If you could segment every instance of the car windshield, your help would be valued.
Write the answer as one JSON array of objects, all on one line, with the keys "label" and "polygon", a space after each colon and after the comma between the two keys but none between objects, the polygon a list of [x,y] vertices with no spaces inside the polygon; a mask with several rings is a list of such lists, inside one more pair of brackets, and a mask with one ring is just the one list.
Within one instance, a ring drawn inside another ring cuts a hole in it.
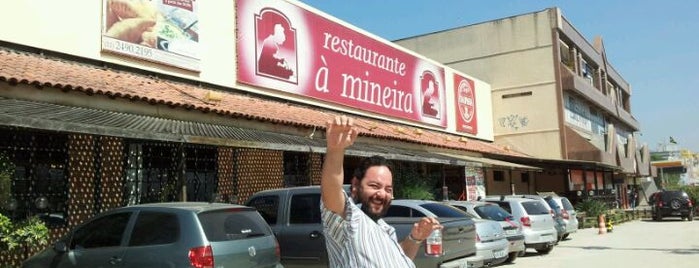
[{"label": "car windshield", "polygon": [[465,212],[459,209],[452,206],[438,203],[425,203],[420,206],[428,210],[434,214],[438,217],[454,217],[458,218],[461,217],[465,217],[472,218],[472,216]]},{"label": "car windshield", "polygon": [[257,211],[253,210],[233,209],[225,209],[205,212],[198,215],[206,236],[209,241],[220,241],[237,240],[263,236],[267,236],[272,235],[271,230],[266,224],[264,220]]},{"label": "car windshield", "polygon": [[474,207],[474,209],[481,218],[486,219],[497,221],[504,221],[512,219],[512,215],[506,211],[502,208],[496,205],[482,205]]},{"label": "car windshield", "polygon": [[522,205],[527,213],[527,214],[532,215],[538,215],[549,214],[549,211],[547,207],[539,201],[528,201],[526,202],[522,202]]}]

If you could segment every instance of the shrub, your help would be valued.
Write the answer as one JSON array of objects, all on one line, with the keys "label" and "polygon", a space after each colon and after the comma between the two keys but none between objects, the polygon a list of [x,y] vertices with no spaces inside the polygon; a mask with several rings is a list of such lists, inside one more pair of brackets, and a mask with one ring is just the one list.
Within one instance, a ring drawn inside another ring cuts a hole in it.
[{"label": "shrub", "polygon": [[587,198],[580,202],[576,206],[576,210],[580,212],[584,212],[587,217],[597,218],[600,215],[605,214],[608,209],[607,205],[603,202],[595,199]]},{"label": "shrub", "polygon": [[43,246],[48,244],[49,235],[49,231],[44,222],[35,216],[27,219],[16,224],[14,224],[4,215],[0,214],[0,249],[11,251],[21,249],[26,246],[37,247]]}]

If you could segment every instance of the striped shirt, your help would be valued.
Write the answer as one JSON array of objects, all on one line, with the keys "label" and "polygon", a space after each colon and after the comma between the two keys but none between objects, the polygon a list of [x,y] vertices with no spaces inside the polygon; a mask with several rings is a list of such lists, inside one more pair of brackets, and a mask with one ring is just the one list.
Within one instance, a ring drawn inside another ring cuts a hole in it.
[{"label": "striped shirt", "polygon": [[326,240],[326,244],[329,260],[329,267],[365,268],[415,267],[413,261],[405,254],[396,237],[395,228],[389,225],[382,219],[375,222],[371,219],[356,205],[346,196],[345,209],[347,215],[344,219],[321,204],[322,221]]}]

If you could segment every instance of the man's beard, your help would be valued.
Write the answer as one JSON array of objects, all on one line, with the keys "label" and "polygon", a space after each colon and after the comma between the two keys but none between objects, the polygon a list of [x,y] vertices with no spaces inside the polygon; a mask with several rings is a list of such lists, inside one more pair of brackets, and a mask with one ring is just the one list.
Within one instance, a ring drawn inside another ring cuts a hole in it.
[{"label": "man's beard", "polygon": [[363,192],[361,188],[357,188],[357,195],[354,199],[355,204],[361,204],[361,210],[371,219],[376,222],[383,217],[386,213],[390,205],[390,199],[388,202],[384,202],[382,210],[377,213],[372,212],[369,197],[363,199]]}]

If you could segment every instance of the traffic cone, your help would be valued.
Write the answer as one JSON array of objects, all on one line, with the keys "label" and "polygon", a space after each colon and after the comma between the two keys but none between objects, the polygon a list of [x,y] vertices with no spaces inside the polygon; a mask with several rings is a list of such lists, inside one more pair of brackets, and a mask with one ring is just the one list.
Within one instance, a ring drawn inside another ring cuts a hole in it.
[{"label": "traffic cone", "polygon": [[607,232],[605,217],[604,215],[599,215],[598,220],[598,225],[599,229],[598,233],[599,235],[606,234]]}]

